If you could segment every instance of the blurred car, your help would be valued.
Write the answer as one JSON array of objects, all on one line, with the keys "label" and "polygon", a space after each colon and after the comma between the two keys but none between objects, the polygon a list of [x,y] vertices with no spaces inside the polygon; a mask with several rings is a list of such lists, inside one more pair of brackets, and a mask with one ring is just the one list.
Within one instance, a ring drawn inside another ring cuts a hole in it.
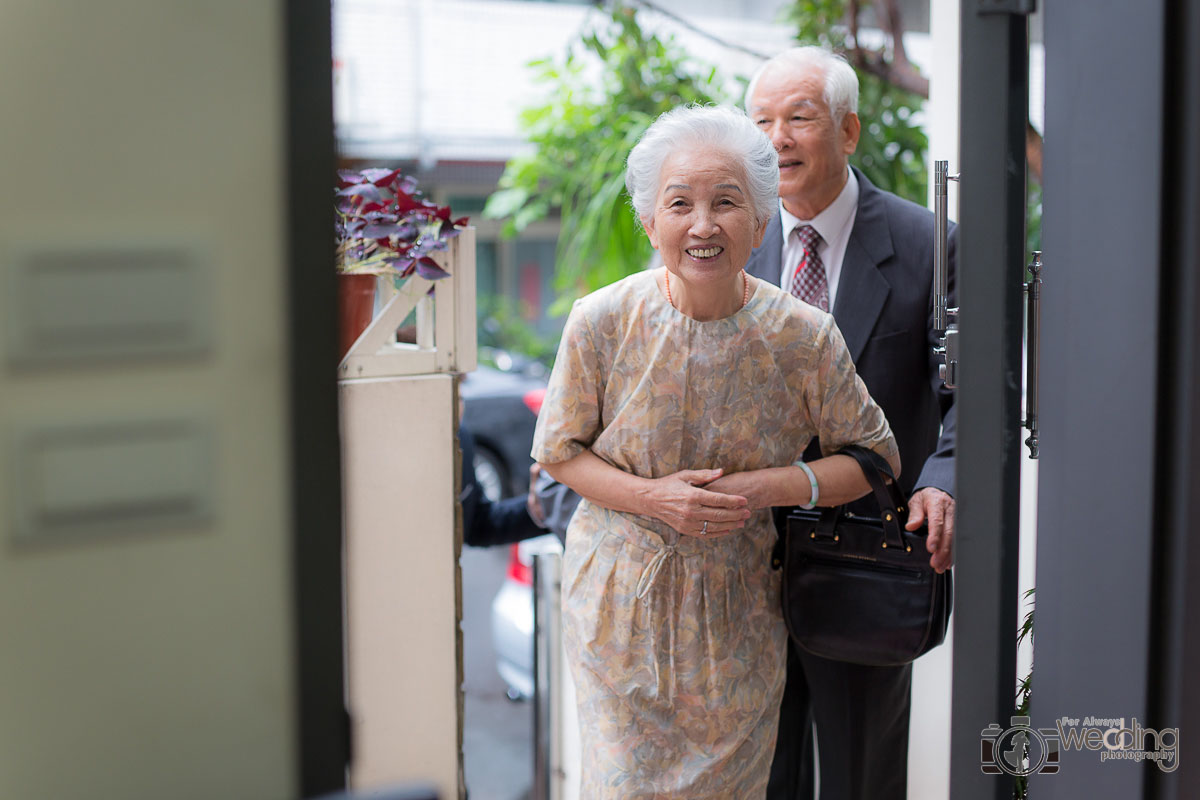
[{"label": "blurred car", "polygon": [[463,378],[459,391],[463,402],[462,422],[472,433],[476,441],[475,470],[477,480],[485,495],[492,501],[526,493],[529,482],[530,452],[536,420],[546,389],[545,369],[540,363],[522,359],[501,351],[490,351],[480,348],[480,360],[491,360],[502,369],[482,364]]},{"label": "blurred car", "polygon": [[492,604],[492,631],[493,647],[497,655],[497,670],[508,687],[507,696],[514,701],[532,698],[533,693],[534,611],[532,571],[533,557],[537,555],[562,552],[562,544],[555,534],[546,535],[510,545],[510,557],[506,577]]}]

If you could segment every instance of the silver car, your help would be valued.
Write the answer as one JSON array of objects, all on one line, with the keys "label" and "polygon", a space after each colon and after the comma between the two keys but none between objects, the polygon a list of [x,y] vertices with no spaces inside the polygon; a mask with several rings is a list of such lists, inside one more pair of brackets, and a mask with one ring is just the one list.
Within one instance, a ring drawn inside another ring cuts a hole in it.
[{"label": "silver car", "polygon": [[549,534],[512,545],[506,577],[492,604],[492,630],[493,646],[497,656],[497,670],[507,685],[509,698],[515,701],[533,697],[534,608],[532,584],[532,564],[534,555],[554,553],[561,554],[562,546],[556,535]]}]

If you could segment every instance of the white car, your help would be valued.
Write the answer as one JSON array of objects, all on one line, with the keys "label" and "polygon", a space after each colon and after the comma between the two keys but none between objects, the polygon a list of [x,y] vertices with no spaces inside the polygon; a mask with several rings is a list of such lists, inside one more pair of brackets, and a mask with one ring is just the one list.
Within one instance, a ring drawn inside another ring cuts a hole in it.
[{"label": "white car", "polygon": [[505,579],[492,604],[492,635],[494,649],[497,655],[497,670],[508,686],[508,697],[513,700],[530,699],[533,695],[534,611],[533,584],[533,556],[541,554],[562,554],[562,546],[558,538],[551,533],[511,545],[509,563]]},{"label": "white car", "polygon": [[[559,608],[561,588],[561,544],[556,535],[548,534],[512,546],[509,568],[505,581],[493,602],[493,639],[499,673],[509,686],[508,696],[515,701],[534,698],[536,683],[537,697],[535,704],[534,779],[550,800],[579,800],[580,746],[574,684],[565,663]],[[538,600],[538,607],[545,616],[539,620],[536,636],[534,628],[533,558],[547,571],[537,579],[543,595]],[[539,654],[538,675],[533,670],[535,647]]]}]

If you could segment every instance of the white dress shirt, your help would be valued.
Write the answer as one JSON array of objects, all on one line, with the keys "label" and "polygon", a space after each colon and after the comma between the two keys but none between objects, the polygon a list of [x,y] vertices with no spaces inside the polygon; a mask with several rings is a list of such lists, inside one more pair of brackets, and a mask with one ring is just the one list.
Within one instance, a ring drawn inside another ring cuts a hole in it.
[{"label": "white dress shirt", "polygon": [[793,230],[803,225],[812,225],[821,238],[817,251],[825,269],[829,300],[829,309],[833,309],[839,282],[842,264],[857,211],[859,192],[859,186],[853,171],[847,168],[848,178],[842,190],[832,203],[810,220],[800,220],[785,209],[781,199],[780,204],[783,237],[781,287],[789,292],[794,275],[803,257],[803,247],[798,238],[792,235]]}]

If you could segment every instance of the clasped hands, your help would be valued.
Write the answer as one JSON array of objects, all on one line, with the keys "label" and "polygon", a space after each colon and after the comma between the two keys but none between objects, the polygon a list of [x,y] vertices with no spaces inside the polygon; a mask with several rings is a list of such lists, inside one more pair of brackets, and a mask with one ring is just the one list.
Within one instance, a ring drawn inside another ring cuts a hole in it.
[{"label": "clasped hands", "polygon": [[[682,534],[693,536],[720,536],[738,532],[754,510],[784,503],[773,503],[770,470],[761,470],[725,475],[721,469],[683,470],[653,481],[652,497],[647,498],[657,510],[656,516]],[[927,487],[916,492],[910,499],[906,529],[912,531],[928,525],[927,550],[931,554],[930,565],[939,574],[952,566],[955,511],[955,499],[939,489]]]},{"label": "clasped hands", "polygon": [[701,470],[683,470],[651,481],[646,501],[655,510],[653,515],[682,534],[693,536],[720,536],[734,533],[743,528],[753,509],[750,497],[737,491],[737,484],[748,482],[733,480],[750,473],[739,473],[722,478],[723,469],[705,469]]}]

